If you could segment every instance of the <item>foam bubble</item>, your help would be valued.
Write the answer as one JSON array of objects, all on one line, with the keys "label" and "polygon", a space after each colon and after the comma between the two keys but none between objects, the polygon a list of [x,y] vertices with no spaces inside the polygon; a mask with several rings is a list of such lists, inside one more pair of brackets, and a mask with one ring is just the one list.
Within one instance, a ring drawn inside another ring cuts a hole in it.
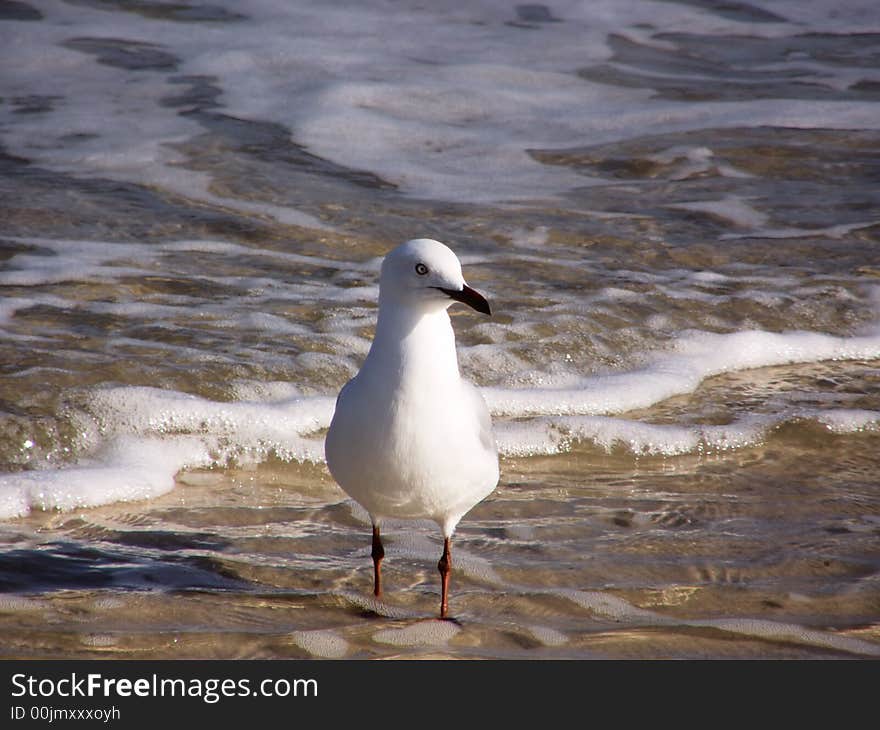
[{"label": "foam bubble", "polygon": [[234,399],[240,401],[279,402],[292,400],[302,395],[298,385],[285,381],[260,381],[243,380],[230,383],[230,391]]},{"label": "foam bubble", "polygon": [[531,251],[539,249],[548,243],[549,235],[549,229],[545,226],[538,226],[531,229],[518,228],[510,231],[509,235],[512,245]]},{"label": "foam bubble", "polygon": [[[652,155],[648,155],[646,159],[665,165],[673,165],[667,174],[670,180],[685,180],[705,173],[712,172],[723,177],[736,178],[748,178],[752,175],[716,159],[712,150],[704,146],[696,147],[685,145],[677,145]],[[668,50],[676,50],[674,46]]]},{"label": "foam bubble", "polygon": [[245,201],[238,198],[223,197],[210,192],[211,181],[208,176],[190,171],[182,172],[179,167],[166,167],[161,175],[155,174],[150,176],[148,181],[154,185],[160,184],[165,188],[188,198],[212,204],[239,212],[271,218],[281,224],[330,232],[335,231],[335,228],[314,216],[288,206],[263,202]]},{"label": "foam bubble", "polygon": [[623,599],[608,593],[595,591],[585,591],[574,589],[548,589],[541,592],[561,597],[573,602],[591,612],[615,621],[638,623],[642,625],[664,625],[677,622],[675,620],[635,606]]},{"label": "foam bubble", "polygon": [[391,605],[372,596],[358,593],[344,592],[335,595],[345,603],[364,611],[368,611],[377,615],[393,619],[418,619],[422,614],[400,607]]},{"label": "foam bubble", "polygon": [[874,431],[880,429],[880,412],[861,409],[830,409],[815,413],[814,417],[817,421],[825,426],[832,432],[840,434],[851,433],[870,430]]},{"label": "foam bubble", "polygon": [[405,647],[428,646],[444,646],[462,630],[454,622],[438,620],[424,620],[401,628],[391,628],[382,630],[375,633],[372,638],[376,642]]},{"label": "foam bubble", "polygon": [[719,200],[697,201],[669,204],[665,207],[676,209],[704,212],[730,222],[739,227],[752,229],[765,227],[768,221],[768,216],[747,203],[744,199],[732,196]]},{"label": "foam bubble", "polygon": [[218,326],[231,328],[244,331],[256,331],[281,335],[306,337],[312,335],[312,330],[305,326],[291,321],[283,317],[263,312],[250,312],[228,317],[217,322]]},{"label": "foam bubble", "polygon": [[[247,201],[219,196],[211,191],[211,175],[189,168],[179,146],[204,131],[198,121],[167,102],[182,91],[172,78],[184,68],[186,58],[227,45],[220,36],[229,35],[229,46],[244,23],[228,29],[218,25],[208,34],[192,34],[190,25],[132,13],[110,13],[83,5],[73,8],[57,5],[42,10],[43,18],[38,22],[18,24],[17,32],[10,36],[10,55],[16,59],[16,74],[8,90],[10,96],[26,97],[36,90],[54,102],[42,113],[5,125],[5,142],[19,154],[46,167],[82,177],[94,176],[158,187],[192,199],[254,215],[268,216],[284,224],[327,230],[329,226],[313,216],[285,205],[263,201]],[[132,58],[145,49],[157,56],[154,62],[133,73],[120,58],[133,47]],[[265,36],[269,28],[249,25],[248,42],[256,45],[260,34]],[[93,38],[95,28],[101,28],[100,38]],[[157,36],[162,38],[161,48],[155,44]],[[121,52],[110,61],[116,48]]]},{"label": "foam bubble", "polygon": [[608,451],[621,446],[636,455],[659,455],[670,456],[703,451],[721,451],[746,447],[760,442],[774,421],[768,418],[752,417],[726,425],[680,425],[656,424],[611,417],[568,416],[533,418],[528,421],[498,422],[495,426],[496,439],[501,453],[507,456],[549,455],[569,451],[573,442],[588,441]]},{"label": "foam bubble", "polygon": [[0,475],[0,518],[5,519],[27,515],[32,508],[44,510],[67,510],[75,508],[96,506],[113,502],[145,500],[159,496],[171,490],[175,484],[175,474],[186,468],[209,465],[212,461],[201,440],[192,438],[159,439],[149,438],[121,438],[110,442],[90,463],[62,469],[49,469]]},{"label": "foam bubble", "polygon": [[634,371],[583,378],[578,388],[541,389],[537,388],[512,389],[494,386],[482,389],[493,414],[518,417],[542,415],[594,415],[618,413],[648,407],[673,396],[693,392],[706,377],[743,370],[778,365],[838,360],[880,359],[880,335],[845,337],[809,332],[774,333],[754,330],[723,334],[693,331],[678,338],[668,353],[654,357],[646,367]]},{"label": "foam bubble", "polygon": [[557,630],[549,627],[541,626],[531,626],[526,629],[535,639],[543,645],[549,647],[555,647],[564,645],[569,641],[568,636]]},{"label": "foam bubble", "polygon": [[311,631],[294,631],[289,635],[292,641],[313,656],[325,658],[342,658],[347,655],[349,648],[348,642],[337,632],[329,630],[315,630]]},{"label": "foam bubble", "polygon": [[271,403],[243,402],[220,403],[168,390],[144,387],[124,387],[100,389],[93,396],[92,407],[105,433],[148,435],[203,434],[220,461],[232,457],[243,458],[250,454],[258,460],[271,453],[289,460],[318,462],[323,459],[323,441],[305,436],[327,426],[333,411],[335,399],[330,397],[300,397]]},{"label": "foam bubble", "polygon": [[[284,224],[327,230],[325,221],[276,200],[254,200],[259,191],[246,191],[247,201],[218,195],[211,177],[187,164],[186,143],[204,132],[197,114],[180,113],[181,79],[209,78],[217,93],[212,102],[227,116],[288,129],[294,142],[342,168],[367,171],[409,194],[449,200],[515,200],[554,196],[593,181],[563,166],[540,164],[527,150],[586,146],[641,136],[647,128],[658,134],[706,128],[771,125],[804,128],[877,129],[877,117],[873,102],[847,98],[824,104],[797,98],[684,103],[655,94],[654,90],[594,82],[576,72],[613,62],[612,37],[648,48],[675,50],[676,44],[662,36],[686,26],[692,34],[779,37],[810,31],[848,33],[857,16],[786,7],[790,23],[750,23],[694,7],[643,1],[556,5],[552,12],[563,22],[517,22],[517,10],[506,3],[484,2],[463,7],[400,7],[390,14],[384,5],[371,3],[333,7],[320,3],[291,5],[274,1],[249,3],[247,14],[229,23],[211,23],[210,33],[192,33],[192,25],[134,13],[110,13],[85,5],[44,7],[41,22],[19,23],[8,48],[17,70],[7,85],[9,98],[24,97],[36,90],[56,101],[42,113],[2,118],[9,152],[73,174],[137,182],[250,215],[268,216]],[[799,66],[804,81],[844,90],[863,77],[863,69],[817,59]],[[675,177],[690,177],[711,168],[732,176],[738,172],[715,164],[707,147],[685,146],[660,152],[658,158],[676,163]],[[161,59],[134,71],[102,54],[108,51],[146,48]],[[659,67],[651,71],[659,78],[680,77],[682,70]],[[867,33],[873,16],[866,11],[856,32]],[[70,44],[70,38],[90,38],[100,26],[100,40]]]},{"label": "foam bubble", "polygon": [[852,637],[807,628],[799,625],[744,617],[745,618],[726,618],[692,621],[686,622],[692,626],[705,626],[742,635],[775,641],[791,642],[835,650],[852,654],[867,656],[880,656],[880,645]]},{"label": "foam bubble", "polygon": [[5,298],[0,298],[0,326],[4,326],[11,322],[17,312],[21,310],[26,309],[34,305],[35,300],[27,298]]},{"label": "foam bubble", "polygon": [[[639,370],[577,379],[577,387],[484,388],[485,396],[496,418],[496,437],[503,456],[525,456],[566,452],[574,443],[586,441],[607,450],[623,447],[635,455],[673,455],[738,449],[759,443],[774,428],[787,421],[811,419],[838,433],[877,429],[880,418],[873,410],[785,408],[771,415],[751,415],[728,424],[653,424],[610,415],[653,405],[671,396],[692,392],[706,377],[745,369],[780,364],[880,357],[880,335],[843,338],[819,333],[746,331],[729,334],[694,332],[681,336],[665,354],[659,355]],[[284,386],[263,390],[263,399],[221,403],[174,391],[144,387],[109,387],[93,392],[88,413],[78,415],[78,432],[94,434],[90,442],[97,449],[72,467],[0,475],[0,516],[7,518],[27,514],[30,509],[68,509],[123,500],[147,499],[172,489],[176,474],[184,469],[236,462],[243,464],[260,462],[272,454],[282,459],[323,463],[324,455],[320,431],[329,425],[335,402],[334,396],[302,396]],[[354,363],[343,357],[313,353],[300,356],[303,365],[323,370],[339,367],[347,377],[355,371]],[[464,561],[463,567],[490,584],[499,580],[487,565]]]},{"label": "foam bubble", "polygon": [[731,240],[745,238],[781,239],[796,238],[821,237],[840,239],[850,235],[854,231],[877,226],[880,220],[869,220],[853,223],[837,224],[825,227],[809,228],[792,227],[780,228],[767,228],[756,225],[755,229],[747,233],[726,233],[719,236],[720,240]]},{"label": "foam bubble", "polygon": [[496,421],[495,434],[500,453],[505,456],[518,457],[564,453],[570,450],[573,443],[588,442],[609,452],[621,447],[634,455],[671,456],[693,453],[709,454],[745,448],[762,443],[772,431],[787,423],[811,421],[839,434],[878,430],[880,426],[880,412],[861,409],[809,408],[797,407],[780,410],[772,414],[752,414],[724,425],[694,424],[656,424],[620,418],[601,416],[572,416],[532,418],[526,421]]},{"label": "foam bubble", "polygon": [[13,613],[39,611],[43,610],[47,607],[42,601],[22,596],[18,596],[6,594],[0,597],[0,613]]},{"label": "foam bubble", "polygon": [[[0,273],[0,286],[31,286],[72,281],[114,281],[122,277],[152,275],[168,256],[181,253],[195,253],[229,257],[236,256],[252,260],[267,259],[293,265],[329,268],[341,272],[372,273],[378,271],[378,261],[373,260],[365,262],[332,259],[287,251],[253,247],[217,240],[182,240],[152,244],[143,244],[127,242],[44,238],[29,236],[6,236],[7,239],[33,247],[34,251],[15,254],[5,262],[5,270]],[[330,298],[338,295],[341,300],[356,300],[377,293],[378,286],[354,287],[336,287],[326,284],[311,287],[299,286],[298,296],[311,292]],[[279,286],[276,279],[265,278],[262,282],[269,286]],[[241,287],[242,277],[229,278],[229,282]],[[211,281],[225,281],[224,277],[207,277]]]},{"label": "foam bubble", "polygon": [[792,642],[866,656],[880,656],[880,645],[854,638],[807,628],[799,625],[746,617],[697,620],[679,619],[636,607],[625,600],[607,593],[569,589],[550,589],[542,592],[565,598],[600,616],[630,625],[711,627],[723,631],[774,641]]},{"label": "foam bubble", "polygon": [[[45,249],[36,253],[17,253],[6,262],[6,269],[0,273],[0,286],[22,286],[33,287],[39,285],[74,281],[78,282],[115,280],[119,277],[145,275],[149,273],[143,265],[154,261],[156,257],[153,248],[144,244],[122,244],[102,242],[29,238],[11,238]],[[132,266],[123,262],[136,260],[139,265]],[[46,250],[52,254],[46,255]]]}]

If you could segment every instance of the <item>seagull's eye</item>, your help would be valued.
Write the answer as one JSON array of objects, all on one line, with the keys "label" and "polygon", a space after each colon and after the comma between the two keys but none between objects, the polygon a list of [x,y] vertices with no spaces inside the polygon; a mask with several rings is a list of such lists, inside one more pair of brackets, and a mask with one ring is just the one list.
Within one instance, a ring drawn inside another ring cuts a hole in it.
[{"label": "seagull's eye", "polygon": [[429,269],[425,264],[421,263],[417,263],[415,267],[416,273],[420,276],[424,276],[428,274]]}]

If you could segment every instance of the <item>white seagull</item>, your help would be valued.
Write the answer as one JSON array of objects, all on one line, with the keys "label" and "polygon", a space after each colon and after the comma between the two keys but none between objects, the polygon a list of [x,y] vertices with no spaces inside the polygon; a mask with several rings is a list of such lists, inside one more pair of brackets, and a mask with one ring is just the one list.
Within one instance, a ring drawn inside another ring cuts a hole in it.
[{"label": "white seagull", "polygon": [[397,247],[386,256],[381,267],[378,321],[372,346],[359,372],[341,389],[325,443],[326,460],[331,473],[343,490],[368,511],[372,524],[372,551],[375,597],[382,596],[381,567],[384,551],[379,533],[382,518],[431,519],[441,527],[445,544],[437,567],[441,575],[441,618],[447,618],[452,535],[462,516],[493,491],[499,479],[498,457],[489,411],[479,391],[460,376],[452,326],[446,310],[455,300],[490,315],[487,299],[466,284],[458,258],[446,245],[431,239],[413,239]]}]

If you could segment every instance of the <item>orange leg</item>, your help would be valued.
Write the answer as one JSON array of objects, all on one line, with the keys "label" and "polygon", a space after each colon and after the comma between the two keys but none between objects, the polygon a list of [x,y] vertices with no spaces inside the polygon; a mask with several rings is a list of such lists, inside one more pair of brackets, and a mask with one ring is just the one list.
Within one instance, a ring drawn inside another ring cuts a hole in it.
[{"label": "orange leg", "polygon": [[441,596],[440,619],[446,619],[448,612],[448,593],[449,579],[451,571],[451,540],[447,536],[444,540],[444,546],[443,553],[438,563],[438,567],[441,577]]},{"label": "orange leg", "polygon": [[374,594],[378,599],[382,596],[381,573],[381,563],[384,557],[384,550],[381,539],[379,527],[373,524],[372,533],[372,547],[371,554],[374,565]]}]

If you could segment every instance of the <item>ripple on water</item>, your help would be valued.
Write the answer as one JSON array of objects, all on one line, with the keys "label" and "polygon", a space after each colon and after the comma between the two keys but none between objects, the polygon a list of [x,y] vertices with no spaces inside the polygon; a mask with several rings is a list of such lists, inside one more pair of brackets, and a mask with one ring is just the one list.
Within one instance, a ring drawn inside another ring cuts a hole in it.
[{"label": "ripple on water", "polygon": [[[269,1],[242,14],[219,6],[82,1],[63,4],[0,3],[0,17],[16,22],[15,74],[0,110],[5,145],[0,164],[5,229],[0,244],[0,602],[4,657],[566,657],[864,657],[877,655],[880,413],[878,210],[877,39],[849,3],[800,5],[797,19],[778,18],[776,5],[631,2],[595,22],[588,9],[475,5],[451,18],[443,8],[304,7]],[[498,490],[463,519],[455,537],[450,605],[459,623],[436,622],[440,541],[434,524],[389,524],[385,598],[373,598],[368,515],[337,488],[323,466],[322,438],[339,388],[364,358],[375,328],[378,261],[393,243],[424,234],[452,243],[496,313],[490,320],[452,309],[463,373],[483,387],[496,411],[503,475]],[[339,32],[360,40],[338,56]],[[110,18],[114,32],[98,36],[93,29]]]}]

